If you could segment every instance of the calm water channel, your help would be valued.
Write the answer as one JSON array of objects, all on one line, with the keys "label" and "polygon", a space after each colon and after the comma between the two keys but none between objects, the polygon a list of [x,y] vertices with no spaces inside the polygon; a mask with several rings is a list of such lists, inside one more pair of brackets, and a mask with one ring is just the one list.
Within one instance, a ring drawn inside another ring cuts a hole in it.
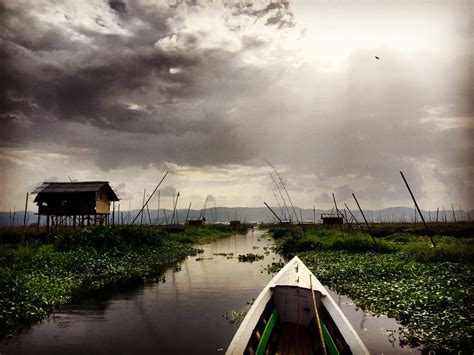
[{"label": "calm water channel", "polygon": [[[224,353],[239,324],[231,324],[223,316],[226,311],[241,309],[251,299],[256,297],[272,276],[267,274],[263,267],[281,259],[272,253],[266,255],[264,260],[250,264],[238,262],[237,255],[249,253],[264,254],[263,248],[270,245],[272,240],[262,237],[263,231],[255,231],[244,235],[231,237],[202,246],[204,253],[186,259],[177,267],[168,269],[165,273],[165,281],[146,285],[122,292],[116,292],[108,296],[88,299],[76,304],[66,306],[58,313],[28,331],[0,343],[1,355],[14,354],[128,354],[203,354]],[[382,317],[371,317],[356,309],[348,298],[332,293],[333,297],[373,354],[395,354],[418,351],[399,347],[396,332],[393,338],[388,330],[399,329],[395,320]],[[234,253],[234,258],[229,259],[217,253]]]}]

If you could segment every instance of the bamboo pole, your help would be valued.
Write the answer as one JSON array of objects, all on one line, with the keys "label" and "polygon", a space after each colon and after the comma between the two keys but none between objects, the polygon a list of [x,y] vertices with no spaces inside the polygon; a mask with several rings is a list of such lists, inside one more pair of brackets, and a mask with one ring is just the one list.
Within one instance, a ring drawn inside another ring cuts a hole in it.
[{"label": "bamboo pole", "polygon": [[148,204],[146,206],[147,212],[149,223],[150,226],[152,223],[151,217],[149,209]]},{"label": "bamboo pole", "polygon": [[[286,220],[291,220],[291,213],[289,210],[283,195],[273,174],[270,171],[270,176],[277,189],[277,190],[279,193],[286,211],[288,213],[288,217],[287,218],[286,214],[282,208],[280,207],[282,209],[283,213],[283,218]],[[271,164],[269,164],[274,170],[275,170]],[[267,163],[269,163],[268,161]],[[275,196],[276,198],[276,195]]]},{"label": "bamboo pole", "polygon": [[115,201],[112,201],[112,226],[116,225],[115,224]]},{"label": "bamboo pole", "polygon": [[23,233],[21,242],[23,243],[25,238],[26,233],[27,217],[27,210],[28,204],[29,192],[26,193],[26,198],[24,214],[23,225]]},{"label": "bamboo pole", "polygon": [[[332,195],[336,211],[336,214],[338,218],[340,214],[343,218],[344,220],[344,215],[341,214],[343,213],[340,213],[338,208],[337,205],[334,193],[332,193]],[[343,226],[343,222],[341,225],[341,231],[343,237],[344,235]]]},{"label": "bamboo pole", "polygon": [[174,208],[174,214],[176,217],[176,225],[180,224],[179,223],[178,216],[177,205],[179,197],[180,197],[180,193],[178,192],[177,194],[175,203]]},{"label": "bamboo pole", "polygon": [[26,198],[24,214],[23,227],[26,229],[27,210],[28,204],[29,192],[26,193]]},{"label": "bamboo pole", "polygon": [[344,204],[350,214],[355,221],[358,225],[359,227],[360,225],[360,224],[353,214],[352,213],[350,209],[349,208],[346,203]]},{"label": "bamboo pole", "polygon": [[359,209],[363,217],[367,227],[368,228],[368,232],[369,234],[373,240],[374,244],[378,244],[377,243],[374,236],[370,233],[370,227],[364,214],[362,209],[361,208],[359,203],[354,193],[352,193],[353,198],[354,198]]},{"label": "bamboo pole", "polygon": [[278,220],[281,224],[282,221],[278,216],[266,202],[264,202],[265,205],[272,213]]},{"label": "bamboo pole", "polygon": [[[352,195],[354,199],[355,200],[360,212],[361,212],[362,215],[366,225],[369,231],[369,235],[370,233],[370,227],[364,213],[363,212],[357,199],[354,193],[352,193]],[[373,240],[375,244],[376,242],[375,238],[371,235],[371,236]]]},{"label": "bamboo pole", "polygon": [[172,203],[173,213],[171,219],[170,224],[173,224],[175,215],[175,193],[173,190],[173,198]]},{"label": "bamboo pole", "polygon": [[336,211],[337,216],[339,217],[339,212],[336,201],[334,193],[332,193],[332,195]]},{"label": "bamboo pole", "polygon": [[139,215],[141,215],[145,207],[145,205],[147,205],[149,201],[152,197],[161,184],[168,174],[168,171],[167,171],[152,193],[149,198],[141,209],[138,214],[132,222],[133,225]]},{"label": "bamboo pole", "polygon": [[[402,171],[400,171],[400,173],[410,194],[414,202],[416,209],[417,209],[420,216],[424,225],[425,229],[428,230],[428,228],[416,200],[409,186],[407,181],[404,176]],[[433,245],[433,247],[436,247],[436,245],[431,235],[429,235],[429,237]]]},{"label": "bamboo pole", "polygon": [[277,170],[269,161],[265,160],[270,166],[274,171],[274,172],[278,178],[286,194],[291,206],[295,216],[297,223],[299,223],[298,217],[296,213],[296,211],[290,196],[288,192],[281,176]]},{"label": "bamboo pole", "polygon": [[314,290],[312,286],[312,276],[310,273],[310,288],[311,288],[313,304],[315,316],[315,320],[317,324],[318,330],[320,336],[323,353],[325,355],[327,355],[327,352],[325,343],[322,331],[319,315],[315,296]]},{"label": "bamboo pole", "polygon": [[157,214],[157,225],[161,224],[159,222],[160,201],[160,190],[158,190],[158,199]]},{"label": "bamboo pole", "polygon": [[[145,200],[146,188],[145,188],[143,193],[142,206],[145,206]],[[144,225],[143,224],[143,214],[141,214],[140,217],[140,226]]]},{"label": "bamboo pole", "polygon": [[[278,197],[274,190],[273,191],[273,186],[271,186],[272,190],[274,196],[281,213],[284,217],[285,213],[279,202]],[[230,221],[230,218],[229,219]]]},{"label": "bamboo pole", "polygon": [[191,205],[191,201],[189,204],[188,210],[186,215],[185,224],[188,222]]}]

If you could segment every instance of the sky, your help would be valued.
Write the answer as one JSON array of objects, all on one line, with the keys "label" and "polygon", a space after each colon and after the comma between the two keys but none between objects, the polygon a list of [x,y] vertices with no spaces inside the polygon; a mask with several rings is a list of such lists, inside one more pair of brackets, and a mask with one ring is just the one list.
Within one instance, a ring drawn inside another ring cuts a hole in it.
[{"label": "sky", "polygon": [[[303,208],[332,208],[332,192],[339,202],[354,206],[351,193],[355,193],[364,209],[413,205],[398,171],[404,172],[423,210],[440,207],[474,208],[474,158],[473,3],[469,1],[368,1],[322,0],[276,1],[172,0],[31,1],[9,0],[0,2],[0,118],[0,211],[24,208],[25,194],[44,181],[108,180],[120,197],[123,208],[140,208],[145,188],[149,195],[166,171],[170,172],[160,189],[162,207],[172,208],[172,195],[180,191],[179,207],[201,209],[207,196],[213,205],[231,207],[263,207],[263,201],[275,206],[279,195],[272,181],[270,163],[279,171],[294,204]],[[29,209],[36,210],[30,198]]]}]

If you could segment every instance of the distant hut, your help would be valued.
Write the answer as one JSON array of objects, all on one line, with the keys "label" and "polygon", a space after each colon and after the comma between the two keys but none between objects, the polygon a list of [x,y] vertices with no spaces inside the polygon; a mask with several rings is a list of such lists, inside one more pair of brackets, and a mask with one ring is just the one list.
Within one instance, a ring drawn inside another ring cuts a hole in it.
[{"label": "distant hut", "polygon": [[187,225],[192,226],[201,226],[205,224],[206,222],[206,218],[204,217],[200,217],[202,218],[192,219],[188,219],[187,224]]},{"label": "distant hut", "polygon": [[339,225],[343,223],[343,218],[341,215],[337,214],[327,213],[329,214],[321,214],[321,218],[323,222],[323,224],[328,225]]},{"label": "distant hut", "polygon": [[107,224],[110,211],[110,202],[119,201],[119,199],[107,181],[88,181],[86,182],[44,182],[32,192],[37,194],[34,201],[38,207],[38,215],[43,215],[47,216],[47,226],[58,227],[64,225],[86,225]]}]

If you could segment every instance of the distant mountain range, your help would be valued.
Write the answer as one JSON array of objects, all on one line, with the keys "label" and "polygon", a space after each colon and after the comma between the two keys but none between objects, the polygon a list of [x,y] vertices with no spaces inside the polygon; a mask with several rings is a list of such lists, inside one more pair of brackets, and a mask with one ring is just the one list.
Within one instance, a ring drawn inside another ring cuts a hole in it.
[{"label": "distant mountain range", "polygon": [[[207,209],[202,213],[201,210],[189,210],[189,218],[194,219],[198,218],[203,214],[206,219],[209,223],[219,223],[228,222],[231,220],[239,220],[243,222],[272,222],[278,219],[265,207],[243,207],[236,208],[219,207]],[[364,214],[369,222],[411,222],[415,221],[415,212],[413,208],[403,207],[393,207],[379,210],[364,210]],[[474,219],[474,211],[467,211],[455,210],[453,215],[453,210],[440,210],[438,214],[438,220],[450,222],[455,221],[465,221]],[[295,210],[298,220],[302,220],[305,222],[321,222],[321,214],[326,213],[334,213],[334,210],[308,209],[301,209],[296,207]],[[15,213],[5,212],[0,212],[0,226],[23,225],[24,217],[24,212],[16,211]],[[156,209],[145,210],[142,217],[141,215],[134,224],[146,224],[157,224],[158,213]],[[115,222],[119,220],[126,224],[131,222],[140,210],[133,210],[129,212],[125,211],[121,212],[119,217],[117,212],[115,212]],[[295,222],[294,213],[291,207],[286,212],[278,207],[271,207],[282,221],[291,219]],[[170,223],[172,219],[173,211],[168,209],[159,211],[159,224]],[[436,211],[421,211],[426,221],[436,221]],[[186,219],[188,211],[185,209],[179,209],[177,213],[177,219],[179,223],[183,223]],[[37,224],[37,217],[34,212],[28,211],[26,216],[27,224]],[[359,222],[363,221],[360,211],[351,211],[354,216]],[[43,215],[41,219],[41,224],[46,224],[46,219]],[[351,219],[350,213],[346,211],[347,219]],[[419,215],[416,215],[417,221],[420,221]],[[294,216],[290,219],[290,212]],[[173,220],[176,222],[176,215]]]}]

